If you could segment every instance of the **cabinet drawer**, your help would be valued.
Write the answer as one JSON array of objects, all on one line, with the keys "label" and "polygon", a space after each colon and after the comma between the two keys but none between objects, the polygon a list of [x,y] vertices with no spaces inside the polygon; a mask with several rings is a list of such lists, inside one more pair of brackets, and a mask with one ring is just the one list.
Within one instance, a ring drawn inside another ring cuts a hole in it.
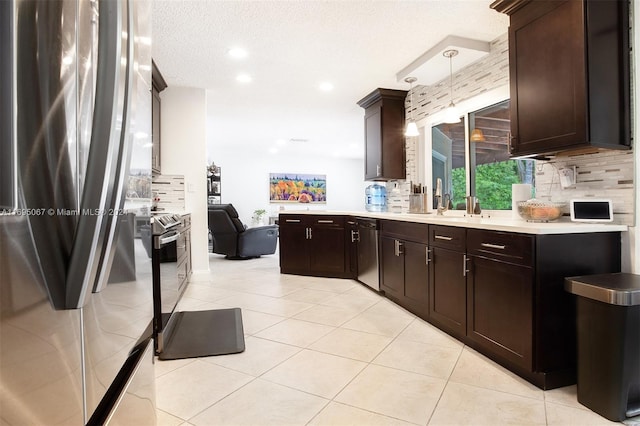
[{"label": "cabinet drawer", "polygon": [[472,255],[482,256],[503,261],[526,266],[532,266],[533,260],[534,237],[530,235],[511,233],[470,229],[467,233],[467,252]]},{"label": "cabinet drawer", "polygon": [[465,241],[466,229],[457,227],[434,225],[429,225],[429,245],[463,252],[465,251]]},{"label": "cabinet drawer", "polygon": [[313,216],[311,217],[313,225],[331,226],[342,227],[344,226],[344,217],[340,216],[320,215],[321,216]]},{"label": "cabinet drawer", "polygon": [[412,241],[426,244],[428,241],[428,225],[408,222],[399,221],[381,220],[381,232],[386,235],[409,241]]},{"label": "cabinet drawer", "polygon": [[280,214],[279,217],[279,223],[280,225],[289,224],[301,224],[306,221],[305,220],[305,215]]}]

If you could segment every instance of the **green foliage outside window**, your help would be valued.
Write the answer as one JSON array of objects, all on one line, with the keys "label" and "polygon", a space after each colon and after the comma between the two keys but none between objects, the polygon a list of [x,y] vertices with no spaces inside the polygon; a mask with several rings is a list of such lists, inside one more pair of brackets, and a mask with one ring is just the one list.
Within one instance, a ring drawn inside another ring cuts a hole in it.
[{"label": "green foliage outside window", "polygon": [[[479,165],[475,168],[475,192],[482,209],[501,210],[507,210],[511,209],[511,200],[512,184],[522,183],[527,181],[531,182],[531,179],[526,176],[533,166],[533,162],[529,160],[530,166],[521,167],[516,159]],[[452,202],[453,206],[463,206],[465,202],[466,185],[464,168],[457,168],[452,170],[453,191]]]},{"label": "green foliage outside window", "polygon": [[483,209],[503,210],[507,210],[511,209],[512,184],[521,183],[518,173],[517,161],[513,160],[480,165],[476,167],[476,195]]},{"label": "green foliage outside window", "polygon": [[453,208],[457,209],[466,203],[465,197],[466,195],[466,177],[465,175],[466,171],[464,167],[460,167],[458,168],[452,169],[452,190],[451,199]]}]

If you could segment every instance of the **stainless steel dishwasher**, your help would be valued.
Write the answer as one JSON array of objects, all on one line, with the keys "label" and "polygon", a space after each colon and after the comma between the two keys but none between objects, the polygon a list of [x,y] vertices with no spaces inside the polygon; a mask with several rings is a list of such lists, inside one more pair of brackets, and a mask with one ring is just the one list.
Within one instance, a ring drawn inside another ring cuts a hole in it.
[{"label": "stainless steel dishwasher", "polygon": [[380,291],[379,276],[378,222],[376,219],[364,218],[357,218],[357,234],[356,238],[357,244],[357,280],[377,291]]}]

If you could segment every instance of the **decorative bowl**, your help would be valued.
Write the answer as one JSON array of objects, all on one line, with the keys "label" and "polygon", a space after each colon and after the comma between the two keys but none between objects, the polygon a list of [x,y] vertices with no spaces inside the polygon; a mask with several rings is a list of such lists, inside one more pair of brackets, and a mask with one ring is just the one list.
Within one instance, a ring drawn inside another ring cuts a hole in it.
[{"label": "decorative bowl", "polygon": [[521,201],[517,203],[518,210],[518,214],[524,219],[531,222],[547,222],[555,220],[562,216],[563,212],[567,204],[563,202],[553,202],[534,199],[531,199],[526,201]]}]

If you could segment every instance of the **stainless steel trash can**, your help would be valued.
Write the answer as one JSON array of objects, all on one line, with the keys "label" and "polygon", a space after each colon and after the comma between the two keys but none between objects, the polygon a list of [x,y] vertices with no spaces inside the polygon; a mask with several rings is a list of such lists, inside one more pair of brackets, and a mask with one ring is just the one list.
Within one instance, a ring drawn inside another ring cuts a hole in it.
[{"label": "stainless steel trash can", "polygon": [[640,415],[640,275],[624,273],[613,273],[565,278],[565,290],[576,295],[577,333],[577,385],[578,401],[595,412],[612,421],[621,421],[626,418]]}]

